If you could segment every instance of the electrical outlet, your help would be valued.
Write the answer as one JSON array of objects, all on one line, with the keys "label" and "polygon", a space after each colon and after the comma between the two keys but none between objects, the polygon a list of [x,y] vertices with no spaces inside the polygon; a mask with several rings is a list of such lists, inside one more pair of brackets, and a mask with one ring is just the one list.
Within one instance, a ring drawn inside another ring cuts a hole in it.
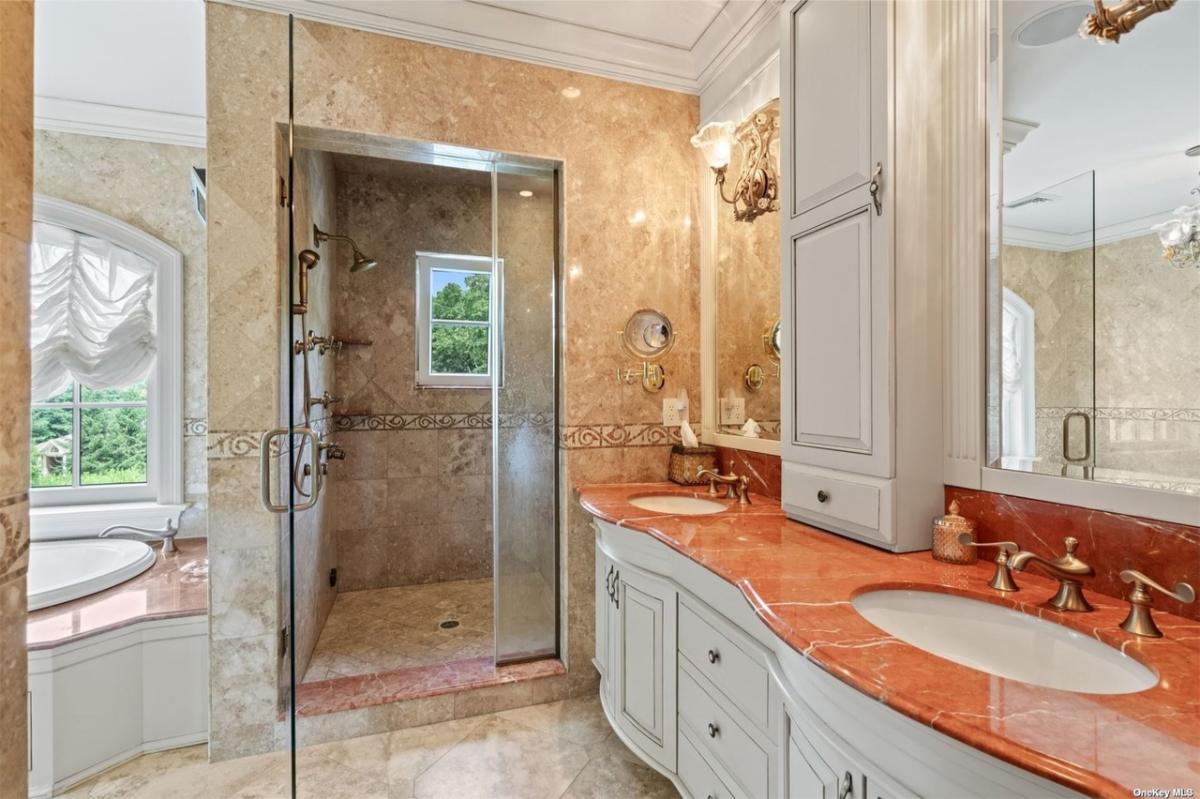
[{"label": "electrical outlet", "polygon": [[731,399],[720,399],[720,424],[723,426],[743,425],[746,421],[745,404],[745,398],[739,397]]},{"label": "electrical outlet", "polygon": [[662,424],[667,427],[677,427],[681,426],[684,419],[688,418],[689,403],[686,400],[682,401],[675,397],[663,398]]}]

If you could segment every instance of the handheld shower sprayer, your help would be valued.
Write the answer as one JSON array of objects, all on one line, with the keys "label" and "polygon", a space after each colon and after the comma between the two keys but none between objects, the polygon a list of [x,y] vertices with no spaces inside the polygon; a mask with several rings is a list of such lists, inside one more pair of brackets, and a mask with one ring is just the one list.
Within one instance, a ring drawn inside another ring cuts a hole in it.
[{"label": "handheld shower sprayer", "polygon": [[298,261],[299,265],[297,290],[298,294],[298,301],[292,305],[292,313],[302,315],[307,313],[309,287],[308,272],[317,266],[320,260],[319,254],[312,249],[302,249],[298,255]]}]

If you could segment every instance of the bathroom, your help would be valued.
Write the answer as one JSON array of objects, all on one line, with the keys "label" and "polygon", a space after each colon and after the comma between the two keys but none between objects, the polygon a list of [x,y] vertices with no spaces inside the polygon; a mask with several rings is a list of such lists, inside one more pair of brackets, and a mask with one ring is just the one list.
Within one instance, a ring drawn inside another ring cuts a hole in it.
[{"label": "bathroom", "polygon": [[0,365],[19,398],[0,412],[0,576],[0,784],[3,797],[1127,796],[1137,789],[1200,789],[1200,408],[1200,100],[1165,94],[1173,76],[1200,74],[1200,2],[823,0],[364,3],[303,0],[22,0],[0,4],[0,263],[6,271]]}]

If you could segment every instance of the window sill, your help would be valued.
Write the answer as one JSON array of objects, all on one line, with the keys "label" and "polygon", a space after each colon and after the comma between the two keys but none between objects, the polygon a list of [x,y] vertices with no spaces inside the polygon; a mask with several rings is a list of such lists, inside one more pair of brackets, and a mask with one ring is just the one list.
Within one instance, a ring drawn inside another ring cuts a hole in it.
[{"label": "window sill", "polygon": [[167,518],[172,518],[178,523],[180,515],[188,506],[184,504],[161,504],[154,502],[132,502],[124,503],[30,507],[30,540],[43,541],[97,536],[106,527],[117,524],[126,524],[144,527],[157,528],[162,526]]}]

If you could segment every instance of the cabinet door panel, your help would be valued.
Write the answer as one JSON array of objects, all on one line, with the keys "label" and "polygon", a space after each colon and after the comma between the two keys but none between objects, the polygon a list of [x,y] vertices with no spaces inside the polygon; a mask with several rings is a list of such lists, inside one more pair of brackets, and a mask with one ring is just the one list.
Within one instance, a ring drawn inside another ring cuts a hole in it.
[{"label": "cabinet door panel", "polygon": [[787,771],[787,796],[796,799],[836,799],[838,786],[838,777],[807,742],[794,735],[788,738]]},{"label": "cabinet door panel", "polygon": [[613,604],[608,592],[613,571],[613,564],[607,556],[597,540],[595,547],[595,647],[594,652],[595,664],[603,680],[610,680],[609,623],[609,617]]},{"label": "cabinet door panel", "polygon": [[882,112],[873,103],[873,78],[878,66],[872,61],[881,57],[872,44],[873,6],[869,0],[808,0],[792,8],[789,15],[788,56],[791,67],[785,86],[790,93],[789,122],[792,133],[788,181],[793,188],[791,210],[793,217],[869,181],[873,168],[873,114]]},{"label": "cabinet door panel", "polygon": [[842,218],[795,237],[791,262],[791,351],[794,359],[793,414],[793,441],[798,444],[869,454],[872,448],[872,388],[871,217],[869,207],[863,207]]},{"label": "cabinet door panel", "polygon": [[615,714],[621,729],[663,766],[674,772],[676,763],[676,667],[677,595],[670,583],[636,570],[618,561],[614,578],[618,603],[610,622],[616,625],[614,660],[617,706]]}]

